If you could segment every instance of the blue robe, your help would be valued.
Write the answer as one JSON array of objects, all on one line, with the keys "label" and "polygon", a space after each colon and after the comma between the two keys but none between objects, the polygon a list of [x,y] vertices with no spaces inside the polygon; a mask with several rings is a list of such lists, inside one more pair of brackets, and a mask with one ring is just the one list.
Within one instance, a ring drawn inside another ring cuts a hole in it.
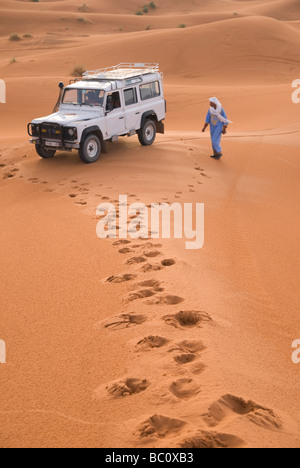
[{"label": "blue robe", "polygon": [[[210,125],[210,129],[212,145],[214,152],[220,153],[222,152],[221,145],[221,141],[223,126],[227,124],[222,122],[214,115],[212,115],[209,110],[206,119],[206,123]],[[227,115],[222,107],[221,115],[225,118],[227,119]]]}]

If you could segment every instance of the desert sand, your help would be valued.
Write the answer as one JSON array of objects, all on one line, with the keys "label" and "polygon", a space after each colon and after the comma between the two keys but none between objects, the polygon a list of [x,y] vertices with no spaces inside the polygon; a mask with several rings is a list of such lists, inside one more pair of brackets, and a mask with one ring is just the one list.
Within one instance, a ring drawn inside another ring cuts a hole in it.
[{"label": "desert sand", "polygon": [[[147,15],[135,15],[144,5],[138,1],[88,0],[84,8],[73,0],[31,2],[27,1],[0,0],[0,76],[7,84],[7,104],[0,106],[0,285],[0,337],[7,345],[7,364],[0,365],[0,447],[300,447],[300,365],[292,364],[292,341],[299,338],[299,183],[300,105],[292,103],[292,81],[300,77],[300,8],[298,0],[157,0]],[[111,144],[97,163],[86,167],[75,153],[60,153],[52,160],[40,160],[29,143],[25,125],[34,118],[51,113],[57,98],[59,81],[69,82],[76,64],[92,70],[126,61],[160,63],[168,106],[165,135],[160,135],[152,148],[141,148],[136,137]],[[185,240],[139,240],[121,244],[116,240],[99,240],[96,235],[96,206],[103,201],[117,202],[120,194],[127,194],[131,202],[205,203],[205,247],[198,251],[185,250]],[[209,133],[201,134],[210,96],[218,96],[233,123],[223,141],[223,160],[212,160]],[[19,34],[20,41],[9,41],[10,34]]]}]

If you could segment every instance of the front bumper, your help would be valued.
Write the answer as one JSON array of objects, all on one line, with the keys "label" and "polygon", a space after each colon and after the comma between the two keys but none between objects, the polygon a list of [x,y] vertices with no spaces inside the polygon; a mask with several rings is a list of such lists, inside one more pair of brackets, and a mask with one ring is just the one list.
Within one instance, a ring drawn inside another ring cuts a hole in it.
[{"label": "front bumper", "polygon": [[70,138],[68,132],[72,127],[65,127],[55,123],[51,123],[45,122],[46,123],[36,124],[29,123],[27,128],[29,136],[31,137],[29,141],[32,144],[39,145],[43,147],[50,148],[57,150],[66,150],[79,149],[80,145],[77,139],[77,130],[75,127],[74,137]]},{"label": "front bumper", "polygon": [[58,142],[55,140],[44,140],[40,141],[40,138],[36,137],[32,137],[28,140],[30,144],[38,145],[51,149],[51,148],[59,151],[60,150],[66,150],[79,149],[81,145],[77,142],[71,142],[63,141],[62,143]]}]

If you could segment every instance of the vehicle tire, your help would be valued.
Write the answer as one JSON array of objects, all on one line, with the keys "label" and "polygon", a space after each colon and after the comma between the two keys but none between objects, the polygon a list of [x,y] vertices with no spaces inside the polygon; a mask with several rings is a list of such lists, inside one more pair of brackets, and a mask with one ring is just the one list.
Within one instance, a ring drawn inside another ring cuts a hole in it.
[{"label": "vehicle tire", "polygon": [[84,140],[80,147],[79,151],[79,155],[81,159],[84,163],[89,164],[96,162],[99,158],[101,153],[101,142],[98,136],[94,134],[89,134]]},{"label": "vehicle tire", "polygon": [[144,123],[143,127],[138,131],[138,137],[141,144],[141,145],[145,146],[149,146],[153,144],[156,138],[156,126],[154,121],[149,119],[147,119]]},{"label": "vehicle tire", "polygon": [[44,147],[40,145],[35,145],[35,148],[37,153],[40,157],[45,159],[49,159],[55,156],[56,152],[56,151],[51,149],[47,149]]}]

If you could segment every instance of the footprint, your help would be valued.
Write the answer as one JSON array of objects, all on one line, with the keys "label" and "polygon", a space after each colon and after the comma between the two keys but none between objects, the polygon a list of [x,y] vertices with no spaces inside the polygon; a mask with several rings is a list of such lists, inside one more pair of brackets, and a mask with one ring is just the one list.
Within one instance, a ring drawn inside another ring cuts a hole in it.
[{"label": "footprint", "polygon": [[[104,328],[117,329],[129,328],[129,327],[137,325],[140,325],[147,321],[147,316],[143,315],[126,314],[122,314],[119,316],[117,316],[115,321],[114,322],[110,322],[104,325]],[[97,324],[96,327],[97,329]]]},{"label": "footprint", "polygon": [[75,194],[69,194],[69,197],[71,198],[75,198],[78,196]]},{"label": "footprint", "polygon": [[151,417],[142,423],[138,429],[140,437],[144,438],[156,436],[156,437],[161,438],[165,437],[172,434],[177,433],[186,425],[186,422],[178,419],[174,419],[160,415],[156,414]]},{"label": "footprint", "polygon": [[136,244],[136,248],[148,249],[148,250],[156,248],[162,248],[162,244],[149,242],[148,239],[139,239],[140,241],[144,241],[144,243],[142,244]]},{"label": "footprint", "polygon": [[165,294],[158,297],[154,299],[153,298],[154,304],[171,305],[176,305],[182,303],[180,302],[184,302],[184,298],[179,296],[176,296],[168,294]]},{"label": "footprint", "polygon": [[168,339],[158,336],[153,336],[151,335],[146,337],[137,343],[137,345],[140,349],[149,350],[156,348],[160,348],[164,346],[168,343]]},{"label": "footprint", "polygon": [[166,259],[162,261],[161,262],[162,266],[167,267],[175,265],[176,261],[173,259]]},{"label": "footprint", "polygon": [[192,373],[196,375],[200,375],[201,374],[206,370],[207,366],[202,362],[196,361],[196,362],[192,364],[189,368],[189,371]]},{"label": "footprint", "polygon": [[162,254],[158,251],[151,251],[149,252],[144,252],[144,255],[148,258],[154,258]]},{"label": "footprint", "polygon": [[163,289],[159,286],[162,284],[158,281],[154,279],[150,279],[152,280],[146,280],[139,283],[139,286],[146,287],[150,287],[156,289],[154,290],[159,292]]},{"label": "footprint", "polygon": [[181,354],[175,357],[174,359],[178,364],[183,365],[193,362],[197,357],[197,355],[195,354],[190,353],[186,354]]},{"label": "footprint", "polygon": [[170,348],[170,352],[175,351],[180,351],[184,353],[193,353],[195,354],[200,352],[206,349],[202,341],[194,340],[186,340],[176,344],[171,350]]},{"label": "footprint", "polygon": [[133,244],[131,247],[134,249],[138,249],[142,246],[139,244]]},{"label": "footprint", "polygon": [[123,248],[119,250],[119,253],[122,254],[126,254],[134,252],[131,248]]},{"label": "footprint", "polygon": [[114,383],[111,387],[107,387],[107,390],[110,395],[117,398],[128,396],[140,393],[146,390],[150,386],[150,382],[145,379],[144,380],[133,378],[129,378],[122,382]]},{"label": "footprint", "polygon": [[162,266],[159,264],[152,264],[148,263],[144,265],[143,266],[141,270],[145,273],[147,273],[151,271],[158,271],[162,269]]},{"label": "footprint", "polygon": [[191,379],[187,378],[183,378],[181,379],[177,379],[179,380],[173,382],[170,387],[170,392],[175,396],[180,399],[182,399],[186,400],[196,395],[200,392],[200,389],[197,383]]},{"label": "footprint", "polygon": [[148,289],[142,289],[144,290],[140,290],[134,293],[129,294],[126,300],[126,302],[132,302],[136,300],[148,298],[153,296],[156,294],[154,290]]},{"label": "footprint", "polygon": [[143,257],[133,257],[129,259],[128,259],[126,263],[129,265],[139,264],[141,263],[145,263],[146,261],[147,260]]},{"label": "footprint", "polygon": [[126,282],[131,281],[135,279],[137,275],[131,274],[122,274],[124,275],[112,276],[110,277],[105,280],[105,282],[116,284]]},{"label": "footprint", "polygon": [[260,426],[270,429],[280,429],[282,426],[282,422],[279,417],[275,414],[273,410],[259,405],[252,401],[251,400],[247,401],[242,398],[231,395],[225,395],[219,400],[211,405],[208,413],[203,415],[203,419],[209,426],[213,427],[217,425],[231,412],[232,412],[241,416],[245,416],[254,423]]},{"label": "footprint", "polygon": [[173,295],[160,295],[147,302],[148,304],[155,305],[176,305],[183,302],[185,299],[181,297]]},{"label": "footprint", "polygon": [[114,241],[113,246],[127,245],[131,243],[131,241],[127,240],[119,240],[115,242]]},{"label": "footprint", "polygon": [[167,324],[176,328],[182,327],[186,328],[190,328],[200,326],[204,323],[208,323],[212,321],[211,317],[205,312],[191,311],[181,311],[174,315],[168,315],[163,318]]},{"label": "footprint", "polygon": [[221,448],[238,448],[244,446],[244,441],[238,437],[230,434],[224,434],[213,432],[202,431],[198,431],[195,435],[186,439],[180,444],[180,448],[193,449],[202,448],[200,449],[208,448],[206,449]]},{"label": "footprint", "polygon": [[5,179],[9,179],[15,177],[15,175],[11,173],[5,173],[3,176],[4,181]]}]

